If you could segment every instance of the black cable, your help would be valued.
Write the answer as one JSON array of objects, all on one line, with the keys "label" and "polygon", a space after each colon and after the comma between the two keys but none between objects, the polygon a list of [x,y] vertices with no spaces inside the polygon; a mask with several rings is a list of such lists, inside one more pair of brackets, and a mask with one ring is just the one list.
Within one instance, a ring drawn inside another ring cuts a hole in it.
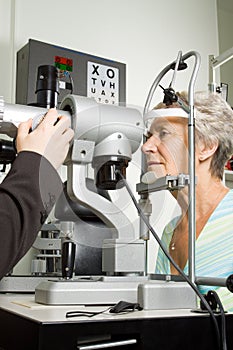
[{"label": "black cable", "polygon": [[219,308],[219,309],[221,316],[221,328],[222,328],[221,332],[222,336],[223,348],[224,350],[227,349],[226,338],[226,327],[225,312],[223,306],[219,297],[216,291],[212,290],[210,291],[209,291],[207,295],[210,294],[213,296]]},{"label": "black cable", "polygon": [[74,311],[70,311],[66,313],[66,318],[79,317],[88,317],[90,318],[100,314],[102,314],[108,311],[111,307],[109,307],[101,311],[96,312],[92,311],[94,312],[88,311],[80,311],[78,310]]},{"label": "black cable", "polygon": [[136,311],[136,310],[141,311],[143,308],[137,303],[132,303],[125,301],[121,301],[116,304],[117,305],[111,306],[101,311],[94,312],[90,311],[82,311],[80,310],[70,311],[66,313],[66,318],[79,317],[88,317],[90,318],[100,314],[106,313],[108,311],[112,314],[127,314]]},{"label": "black cable", "polygon": [[142,210],[138,204],[137,201],[126,180],[121,173],[117,170],[116,171],[120,176],[125,185],[128,192],[137,210],[139,215],[155,238],[160,247],[170,262],[177,270],[198,296],[209,313],[212,318],[216,332],[217,335],[218,347],[221,350],[227,350],[226,344],[224,343],[223,343],[221,348],[221,338],[219,329],[217,321],[214,313],[207,301],[194,284],[182,270],[175,262],[168,252],[166,248],[153,228],[150,224]]},{"label": "black cable", "polygon": [[70,82],[70,86],[71,86],[70,90],[70,94],[73,94],[74,86],[74,82],[72,77],[69,71],[66,72],[69,78]]}]

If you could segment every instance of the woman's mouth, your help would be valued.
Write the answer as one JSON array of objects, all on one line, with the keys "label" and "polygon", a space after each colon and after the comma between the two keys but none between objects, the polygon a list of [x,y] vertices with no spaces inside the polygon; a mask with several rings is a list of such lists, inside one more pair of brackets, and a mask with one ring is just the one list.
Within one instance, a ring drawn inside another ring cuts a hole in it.
[{"label": "woman's mouth", "polygon": [[150,166],[158,165],[162,165],[162,163],[158,161],[151,161],[147,162],[147,164],[148,168]]}]

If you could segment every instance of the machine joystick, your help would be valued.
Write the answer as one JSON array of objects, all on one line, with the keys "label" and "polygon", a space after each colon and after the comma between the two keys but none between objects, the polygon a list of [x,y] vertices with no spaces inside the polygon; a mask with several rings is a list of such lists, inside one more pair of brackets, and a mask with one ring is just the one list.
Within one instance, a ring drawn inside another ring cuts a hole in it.
[{"label": "machine joystick", "polygon": [[74,269],[75,255],[76,251],[76,247],[75,243],[70,240],[67,240],[63,242],[62,247],[62,278],[68,280],[72,278]]}]

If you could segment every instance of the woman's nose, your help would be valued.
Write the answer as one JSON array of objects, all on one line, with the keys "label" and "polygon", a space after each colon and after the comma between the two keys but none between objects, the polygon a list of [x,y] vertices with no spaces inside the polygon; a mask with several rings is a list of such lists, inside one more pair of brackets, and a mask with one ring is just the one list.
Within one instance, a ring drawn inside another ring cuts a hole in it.
[{"label": "woman's nose", "polygon": [[158,151],[158,147],[160,142],[160,139],[154,135],[147,139],[147,141],[142,145],[141,149],[143,153],[157,152]]}]

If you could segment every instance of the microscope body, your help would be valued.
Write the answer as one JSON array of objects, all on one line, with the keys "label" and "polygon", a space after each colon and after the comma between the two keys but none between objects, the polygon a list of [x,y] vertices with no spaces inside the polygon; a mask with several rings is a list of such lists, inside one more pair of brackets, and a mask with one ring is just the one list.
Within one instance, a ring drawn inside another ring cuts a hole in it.
[{"label": "microscope body", "polygon": [[[101,219],[111,232],[111,238],[103,240],[102,257],[102,272],[110,275],[135,273],[140,274],[144,273],[145,263],[144,242],[125,213],[110,200],[89,189],[86,183],[87,173],[87,166],[91,165],[94,169],[95,186],[102,190],[115,190],[122,187],[118,171],[126,177],[126,169],[134,153],[140,145],[144,128],[141,114],[138,110],[121,106],[98,104],[94,99],[73,95],[69,95],[64,98],[59,108],[58,114],[68,115],[71,119],[71,125],[75,133],[65,164],[67,168],[67,194],[72,201],[77,202],[90,210]],[[16,137],[18,124],[32,117],[35,126],[40,117],[48,111],[44,108],[9,104],[5,104],[0,114],[1,122],[0,121],[1,131],[11,137]]]},{"label": "microscope body", "polygon": [[112,239],[104,239],[102,253],[102,271],[110,275],[114,274],[143,273],[145,268],[144,241],[140,239],[139,233],[135,233],[135,229],[132,223],[126,215],[114,203],[92,191],[90,191],[86,185],[86,166],[91,163],[94,170],[95,184],[97,188],[107,190],[115,190],[122,187],[119,175],[116,174],[115,169],[120,170],[125,177],[127,164],[132,159],[132,154],[138,149],[142,137],[143,127],[140,113],[134,109],[129,109],[125,107],[113,106],[101,104],[97,104],[94,100],[70,95],[61,103],[61,108],[66,111],[70,111],[73,115],[77,116],[73,121],[73,127],[75,132],[74,141],[67,160],[67,189],[69,197],[92,210],[111,230],[112,234]]}]

